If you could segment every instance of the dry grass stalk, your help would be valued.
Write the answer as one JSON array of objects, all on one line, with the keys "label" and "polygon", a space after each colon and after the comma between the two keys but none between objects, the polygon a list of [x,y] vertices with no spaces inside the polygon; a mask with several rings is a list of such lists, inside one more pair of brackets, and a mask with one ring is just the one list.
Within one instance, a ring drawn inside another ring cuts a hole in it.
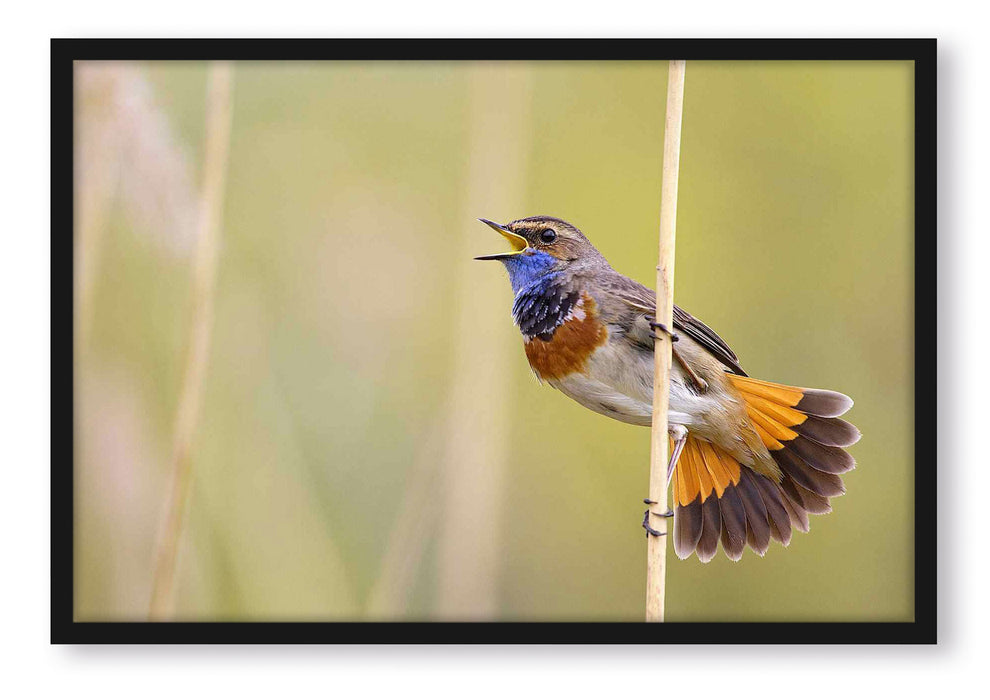
[{"label": "dry grass stalk", "polygon": [[172,480],[165,518],[159,539],[150,611],[151,620],[169,619],[173,614],[175,570],[191,476],[190,452],[203,394],[212,331],[215,281],[220,239],[222,207],[230,135],[231,113],[232,67],[229,63],[212,63],[209,68],[206,105],[206,128],[204,173],[199,215],[193,274],[191,334],[173,436]]},{"label": "dry grass stalk", "polygon": [[[656,287],[656,320],[673,330],[673,307],[676,212],[685,65],[685,61],[671,61],[669,67],[666,113],[658,261]],[[652,439],[649,498],[657,504],[650,507],[652,512],[664,514],[668,509],[666,465],[668,460],[668,427],[669,381],[672,357],[672,348],[669,336],[658,332],[655,344],[653,402]],[[658,537],[648,536],[648,558],[646,620],[651,623],[664,621],[667,535]],[[668,518],[650,515],[651,526],[662,533],[668,533]]]}]

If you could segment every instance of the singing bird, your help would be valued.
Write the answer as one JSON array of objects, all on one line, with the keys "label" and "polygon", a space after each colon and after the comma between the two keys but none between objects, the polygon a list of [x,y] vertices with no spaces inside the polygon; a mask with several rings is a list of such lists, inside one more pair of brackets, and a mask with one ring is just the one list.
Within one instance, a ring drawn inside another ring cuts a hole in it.
[{"label": "singing bird", "polygon": [[[655,332],[670,333],[673,350],[668,416],[671,451],[667,479],[673,478],[674,511],[659,515],[674,516],[674,550],[681,560],[695,552],[703,563],[713,559],[719,542],[729,559],[739,560],[747,544],[762,557],[768,549],[771,538],[789,545],[793,528],[808,532],[808,515],[830,512],[829,499],[845,493],[840,475],[854,468],[856,462],[844,449],[860,439],[860,431],[840,418],[854,403],[839,392],[788,386],[748,377],[732,350],[711,328],[675,305],[672,330],[655,321],[655,292],[615,271],[578,228],[553,216],[533,216],[503,225],[480,219],[508,240],[512,251],[476,258],[503,262],[514,294],[512,316],[523,337],[526,357],[537,377],[592,411],[634,425],[651,426]],[[659,535],[644,518],[644,526],[650,534]]]}]

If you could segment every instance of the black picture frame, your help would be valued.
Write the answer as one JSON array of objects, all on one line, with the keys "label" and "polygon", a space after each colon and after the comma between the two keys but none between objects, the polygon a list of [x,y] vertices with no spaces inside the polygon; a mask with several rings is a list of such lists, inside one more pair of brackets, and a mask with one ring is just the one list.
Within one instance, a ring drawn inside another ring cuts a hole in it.
[{"label": "black picture frame", "polygon": [[936,39],[925,39],[409,39],[258,40],[249,39],[51,39],[51,200],[52,246],[52,335],[51,592],[51,643],[173,643],[529,643],[577,644],[588,643],[696,643],[899,644],[933,644],[937,642],[936,569],[936,374],[928,368],[936,366],[936,334],[915,334],[915,425],[926,429],[915,431],[915,493],[924,495],[924,506],[915,498],[915,622],[769,623],[729,623],[505,622],[478,623],[430,622],[81,622],[74,619],[73,592],[73,249],[71,244],[73,225],[73,61],[82,60],[588,60],[891,60],[914,61],[915,191],[915,328],[933,327],[935,316],[935,278],[919,269],[922,262],[930,269],[936,258]]}]

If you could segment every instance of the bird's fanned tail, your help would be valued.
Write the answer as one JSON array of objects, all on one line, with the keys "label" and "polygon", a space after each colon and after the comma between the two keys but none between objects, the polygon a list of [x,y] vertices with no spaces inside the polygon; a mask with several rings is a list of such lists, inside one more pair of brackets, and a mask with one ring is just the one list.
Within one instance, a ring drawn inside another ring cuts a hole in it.
[{"label": "bird's fanned tail", "polygon": [[856,443],[861,433],[851,424],[837,417],[852,407],[852,400],[837,392],[791,387],[731,374],[728,378],[744,400],[751,423],[782,472],[776,480],[739,463],[718,446],[689,434],[674,474],[674,550],[682,560],[695,551],[704,563],[714,558],[719,540],[729,559],[738,560],[747,544],[762,557],[772,538],[787,546],[794,528],[807,533],[809,526],[808,515],[830,512],[829,498],[845,493],[840,475],[856,467],[854,459],[842,449]]}]

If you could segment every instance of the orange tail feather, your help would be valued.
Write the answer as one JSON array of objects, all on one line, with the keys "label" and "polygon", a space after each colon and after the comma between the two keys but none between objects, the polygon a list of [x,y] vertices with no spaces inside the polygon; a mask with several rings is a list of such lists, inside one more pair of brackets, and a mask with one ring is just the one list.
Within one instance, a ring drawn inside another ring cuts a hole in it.
[{"label": "orange tail feather", "polygon": [[761,556],[768,550],[770,538],[789,544],[792,527],[808,531],[808,514],[830,512],[829,498],[845,493],[840,475],[854,468],[855,460],[841,448],[851,446],[861,437],[857,428],[837,417],[852,407],[852,399],[836,392],[787,386],[736,375],[727,375],[744,400],[751,423],[783,474],[779,483],[739,463],[716,445],[689,434],[676,469],[674,485],[675,516],[674,527],[674,550],[682,560],[696,550],[701,561],[706,562],[715,556],[719,540],[728,557],[738,560],[747,544]]}]

